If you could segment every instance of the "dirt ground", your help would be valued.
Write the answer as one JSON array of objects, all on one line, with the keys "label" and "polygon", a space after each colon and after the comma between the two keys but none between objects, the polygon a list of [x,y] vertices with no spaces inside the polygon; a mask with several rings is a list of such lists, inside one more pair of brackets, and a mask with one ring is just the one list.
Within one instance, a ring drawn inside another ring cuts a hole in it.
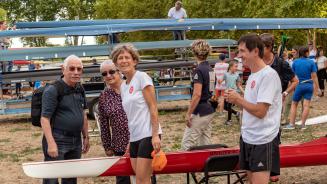
[{"label": "dirt ground", "polygon": [[[0,116],[0,183],[7,184],[33,184],[40,183],[40,180],[27,177],[23,172],[21,164],[25,162],[42,161],[43,157],[40,145],[42,136],[41,128],[33,127],[29,122],[28,115],[22,116]],[[163,138],[163,149],[167,152],[179,150],[182,137],[185,126],[184,118],[185,110],[175,111],[160,111],[160,121],[164,131]],[[293,168],[282,169],[280,183],[287,184],[327,184],[327,166],[317,166],[315,167]],[[223,118],[216,116],[213,123],[212,140],[213,143],[224,143],[231,147],[238,146],[238,142],[240,129],[240,126],[234,118],[235,123],[230,126],[224,125],[225,117]],[[305,142],[323,136],[327,135],[327,123],[318,125],[308,126],[308,129],[302,131],[298,129],[291,131],[283,131],[282,138],[283,144]],[[157,176],[157,183],[162,184],[179,184],[186,183],[185,174],[177,174],[173,175],[161,175]],[[105,156],[99,136],[91,137],[91,147],[90,152],[83,156],[85,158]],[[312,103],[310,117],[326,114],[327,101],[327,97],[323,97]],[[101,178],[83,178],[79,179],[79,183],[84,184],[107,183],[114,183],[114,178],[110,177],[103,177]],[[174,107],[187,105],[189,102],[177,102],[163,103],[158,106],[165,109],[168,105]],[[209,183],[225,183],[223,179],[214,179]],[[93,120],[90,122],[92,128],[95,124]]]}]

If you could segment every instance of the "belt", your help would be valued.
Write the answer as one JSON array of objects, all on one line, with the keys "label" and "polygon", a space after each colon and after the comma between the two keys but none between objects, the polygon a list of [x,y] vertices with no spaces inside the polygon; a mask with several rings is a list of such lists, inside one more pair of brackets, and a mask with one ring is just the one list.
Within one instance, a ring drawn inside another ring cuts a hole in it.
[{"label": "belt", "polygon": [[60,134],[66,136],[76,137],[80,137],[81,135],[81,131],[68,131],[54,128],[53,127],[52,132]]},{"label": "belt", "polygon": [[307,79],[309,80],[304,80],[300,82],[300,84],[307,83],[311,83],[312,81],[312,79]]}]

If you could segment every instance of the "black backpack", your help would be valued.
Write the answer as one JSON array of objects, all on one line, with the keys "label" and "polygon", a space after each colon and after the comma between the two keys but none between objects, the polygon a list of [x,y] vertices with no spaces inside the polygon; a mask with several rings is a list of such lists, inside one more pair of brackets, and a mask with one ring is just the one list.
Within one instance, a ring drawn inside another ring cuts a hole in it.
[{"label": "black backpack", "polygon": [[[42,103],[42,96],[44,91],[47,86],[43,86],[35,90],[34,91],[32,95],[31,108],[31,113],[32,125],[39,127],[41,127],[41,123]],[[57,89],[58,97],[57,95],[58,104],[59,104],[63,97],[63,96],[71,94],[76,92],[76,91],[70,91],[69,93],[65,93],[64,90],[64,85],[62,81],[58,80],[56,80],[56,81],[48,85],[53,85]],[[82,86],[78,83],[78,87],[76,88],[81,89],[77,91],[79,93],[83,94],[82,95],[84,99],[85,97],[85,92]]]}]

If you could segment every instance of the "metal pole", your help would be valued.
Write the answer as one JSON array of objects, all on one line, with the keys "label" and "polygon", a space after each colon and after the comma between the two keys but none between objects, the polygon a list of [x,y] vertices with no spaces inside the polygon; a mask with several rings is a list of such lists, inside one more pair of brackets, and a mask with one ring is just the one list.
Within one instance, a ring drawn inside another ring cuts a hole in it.
[{"label": "metal pole", "polygon": [[[231,59],[231,49],[229,44],[228,47],[229,59]],[[228,39],[230,39],[230,36],[228,32]]]}]

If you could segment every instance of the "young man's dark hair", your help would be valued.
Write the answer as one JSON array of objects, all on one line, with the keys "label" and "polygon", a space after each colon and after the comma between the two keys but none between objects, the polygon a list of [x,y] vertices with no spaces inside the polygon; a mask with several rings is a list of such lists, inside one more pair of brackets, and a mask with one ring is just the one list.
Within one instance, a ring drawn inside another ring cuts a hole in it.
[{"label": "young man's dark hair", "polygon": [[268,33],[264,33],[260,35],[260,37],[263,42],[265,46],[265,47],[270,48],[271,52],[273,52],[274,44],[274,36],[272,34]]},{"label": "young man's dark hair", "polygon": [[264,52],[264,44],[258,35],[254,33],[250,33],[250,34],[245,35],[240,38],[238,42],[238,45],[242,43],[245,43],[246,48],[251,52],[253,49],[258,48],[259,50],[259,57],[262,58],[263,58]]},{"label": "young man's dark hair", "polygon": [[299,57],[301,58],[302,57],[307,58],[308,57],[309,49],[307,46],[303,46],[299,48]]}]

